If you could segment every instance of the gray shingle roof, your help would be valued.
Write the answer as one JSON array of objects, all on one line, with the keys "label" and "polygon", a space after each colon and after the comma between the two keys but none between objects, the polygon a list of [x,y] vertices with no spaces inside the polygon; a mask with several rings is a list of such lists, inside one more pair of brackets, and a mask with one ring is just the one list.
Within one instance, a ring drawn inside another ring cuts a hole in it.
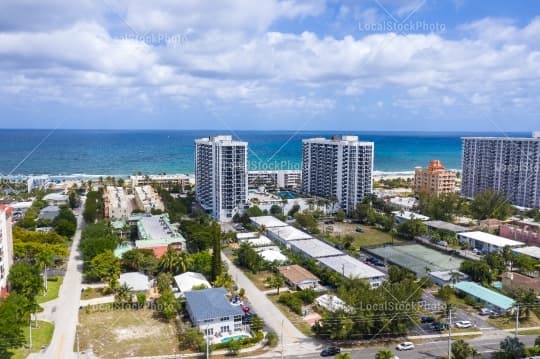
[{"label": "gray shingle roof", "polygon": [[192,318],[191,318],[194,323],[204,321],[204,320],[218,318],[226,316],[242,315],[243,313],[242,309],[238,306],[233,306],[226,297],[227,291],[223,288],[209,288],[211,289],[198,290],[185,292],[185,297],[188,308],[189,307]]}]

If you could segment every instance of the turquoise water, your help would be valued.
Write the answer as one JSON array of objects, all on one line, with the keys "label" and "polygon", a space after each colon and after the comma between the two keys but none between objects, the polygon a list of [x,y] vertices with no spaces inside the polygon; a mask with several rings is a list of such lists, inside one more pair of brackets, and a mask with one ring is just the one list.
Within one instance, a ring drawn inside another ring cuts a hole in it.
[{"label": "turquoise water", "polygon": [[[194,139],[211,135],[227,133],[227,131],[199,131],[99,130],[0,130],[0,175],[15,174],[40,174],[63,175],[80,174],[103,175],[129,175],[140,171],[147,174],[166,173],[193,173],[194,153]],[[232,136],[249,142],[249,169],[300,169],[301,155],[301,142],[303,138],[327,136],[340,133],[358,135],[361,139],[375,142],[375,170],[386,172],[413,171],[415,166],[425,166],[430,159],[440,159],[447,168],[456,169],[461,168],[461,136],[472,134],[460,133],[371,132],[304,132],[270,131],[236,131]],[[511,134],[530,137],[529,134]],[[486,133],[480,135],[497,135]]]},{"label": "turquoise water", "polygon": [[288,199],[293,199],[298,198],[298,195],[296,193],[288,191],[279,191],[281,192],[277,192],[277,195],[281,197],[281,198]]},{"label": "turquoise water", "polygon": [[221,342],[222,343],[226,343],[232,340],[238,340],[243,338],[247,338],[250,336],[244,335],[238,335],[234,336],[228,337],[222,339]]}]

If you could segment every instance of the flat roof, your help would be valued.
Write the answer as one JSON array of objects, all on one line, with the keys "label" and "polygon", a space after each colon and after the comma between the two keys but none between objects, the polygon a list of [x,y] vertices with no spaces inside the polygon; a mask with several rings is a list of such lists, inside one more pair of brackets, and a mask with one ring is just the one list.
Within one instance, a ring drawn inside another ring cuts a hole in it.
[{"label": "flat roof", "polygon": [[462,281],[455,284],[455,288],[463,292],[495,306],[502,309],[507,310],[513,306],[515,302],[513,299],[503,295],[497,292],[484,287],[476,283],[468,281]]},{"label": "flat roof", "polygon": [[258,252],[258,255],[262,258],[267,262],[283,262],[287,261],[287,257],[281,253],[279,249],[271,248],[266,248]]},{"label": "flat roof", "polygon": [[540,260],[540,247],[534,246],[526,246],[524,247],[514,248],[513,250],[514,252],[523,254],[536,259]]},{"label": "flat roof", "polygon": [[260,216],[258,217],[252,217],[250,218],[251,222],[258,227],[264,226],[266,228],[283,227],[288,225],[284,222],[272,216]]},{"label": "flat roof", "polygon": [[186,272],[181,274],[174,277],[175,282],[180,291],[180,292],[184,293],[192,290],[193,287],[197,286],[204,285],[208,288],[212,288],[212,287],[205,277],[201,273],[193,272]]},{"label": "flat roof", "polygon": [[267,237],[263,235],[258,236],[260,237],[255,237],[241,240],[241,242],[245,242],[249,244],[253,247],[264,247],[273,245],[273,242]]},{"label": "flat roof", "polygon": [[509,246],[512,247],[520,246],[524,246],[524,243],[502,237],[491,234],[484,232],[478,231],[470,232],[460,233],[458,236],[489,244],[499,247]]},{"label": "flat roof", "polygon": [[470,231],[470,229],[466,227],[457,225],[447,222],[439,220],[432,220],[424,222],[426,226],[431,227],[438,229],[442,229],[450,231],[456,233],[458,233]]},{"label": "flat roof", "polygon": [[126,284],[134,291],[149,291],[150,287],[149,277],[142,273],[138,272],[128,272],[120,274],[119,282],[121,285]]},{"label": "flat roof", "polygon": [[409,220],[414,219],[418,219],[424,221],[426,221],[430,219],[430,218],[421,214],[408,211],[393,211],[394,216],[402,218]]},{"label": "flat roof", "polygon": [[214,319],[229,316],[244,315],[243,310],[238,306],[232,305],[226,296],[227,292],[224,288],[211,288],[209,289],[198,290],[185,292],[185,296],[187,305],[190,310],[191,319],[196,323],[199,323],[205,320]]},{"label": "flat roof", "polygon": [[371,267],[360,261],[355,259],[347,254],[342,256],[328,257],[319,258],[318,261],[333,270],[349,278],[369,278],[384,277],[384,273],[383,273],[376,269]]},{"label": "flat roof", "polygon": [[335,248],[320,240],[312,238],[313,239],[299,240],[290,242],[291,247],[295,248],[303,252],[311,257],[316,258],[334,256],[340,256],[345,254],[343,252]]},{"label": "flat roof", "polygon": [[267,230],[268,232],[273,234],[279,238],[284,241],[291,241],[304,239],[308,239],[312,238],[312,236],[294,227],[288,225],[283,227],[274,227]]},{"label": "flat roof", "polygon": [[171,224],[168,219],[167,215],[152,215],[150,216],[144,216],[139,220],[138,225],[138,229],[141,240],[161,240],[165,242],[185,242],[184,238]]}]

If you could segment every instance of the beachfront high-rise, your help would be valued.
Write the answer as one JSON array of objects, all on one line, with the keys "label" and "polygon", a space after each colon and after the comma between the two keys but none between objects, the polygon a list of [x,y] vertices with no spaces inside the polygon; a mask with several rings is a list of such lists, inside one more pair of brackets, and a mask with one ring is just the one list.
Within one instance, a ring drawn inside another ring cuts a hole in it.
[{"label": "beachfront high-rise", "polygon": [[359,141],[357,136],[334,136],[330,139],[319,138],[304,139],[302,153],[302,192],[313,195],[329,198],[334,198],[347,213],[351,213],[367,194],[372,194],[372,178],[374,154],[374,142]]},{"label": "beachfront high-rise", "polygon": [[230,221],[235,214],[242,212],[247,203],[247,142],[233,140],[232,136],[222,135],[199,139],[195,140],[195,173],[196,197],[201,206],[220,221]]},{"label": "beachfront high-rise", "polygon": [[414,186],[415,193],[425,193],[438,195],[441,194],[453,193],[455,190],[456,176],[455,172],[446,170],[445,168],[439,160],[431,160],[427,168],[418,167],[415,169]]},{"label": "beachfront high-rise", "polygon": [[12,224],[11,220],[12,208],[0,205],[0,298],[4,297],[7,293],[7,279],[11,266],[13,263],[13,253],[12,230]]},{"label": "beachfront high-rise", "polygon": [[483,137],[463,137],[462,164],[462,183],[461,192],[464,197],[473,198],[480,192],[487,190],[493,190],[503,193],[512,205],[530,208],[540,208],[540,132],[535,132],[531,138]]}]

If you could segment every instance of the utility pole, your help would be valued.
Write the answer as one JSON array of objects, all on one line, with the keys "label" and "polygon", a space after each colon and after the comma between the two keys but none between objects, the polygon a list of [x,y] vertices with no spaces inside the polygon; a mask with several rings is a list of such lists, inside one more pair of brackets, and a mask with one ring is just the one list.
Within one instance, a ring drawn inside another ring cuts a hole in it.
[{"label": "utility pole", "polygon": [[209,359],[209,328],[207,325],[206,334],[206,359]]},{"label": "utility pole", "polygon": [[518,334],[519,322],[519,303],[516,307],[516,314],[515,331],[515,336],[517,339]]},{"label": "utility pole", "polygon": [[282,318],[281,329],[281,343],[282,347],[281,354],[281,358],[284,359],[284,327],[284,321]]},{"label": "utility pole", "polygon": [[451,354],[452,356],[451,349],[451,338],[452,320],[452,313],[451,309],[449,309],[449,313],[448,330],[448,359],[451,359]]},{"label": "utility pole", "polygon": [[29,347],[31,350],[33,346],[32,341],[32,321],[31,316],[30,314],[29,329]]}]

